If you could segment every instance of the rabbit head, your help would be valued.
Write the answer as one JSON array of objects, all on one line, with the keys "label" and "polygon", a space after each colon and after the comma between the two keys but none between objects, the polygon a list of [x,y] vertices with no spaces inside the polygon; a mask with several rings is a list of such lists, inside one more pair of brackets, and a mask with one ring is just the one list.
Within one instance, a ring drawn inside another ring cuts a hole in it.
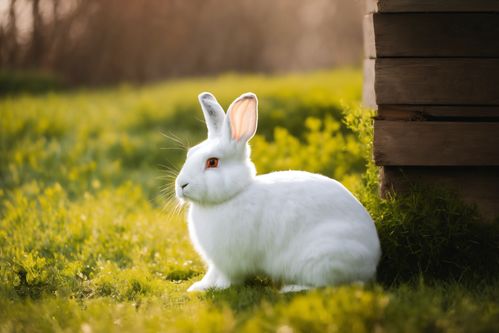
[{"label": "rabbit head", "polygon": [[257,109],[258,103],[256,95],[249,93],[243,94],[231,104],[226,114],[213,95],[209,93],[201,93],[199,97],[208,131],[208,139],[189,149],[186,160],[175,182],[175,189],[178,199],[206,205],[219,204],[228,200],[235,196],[250,184],[256,175],[254,164],[250,161],[250,149],[248,142],[256,132],[257,124]]}]

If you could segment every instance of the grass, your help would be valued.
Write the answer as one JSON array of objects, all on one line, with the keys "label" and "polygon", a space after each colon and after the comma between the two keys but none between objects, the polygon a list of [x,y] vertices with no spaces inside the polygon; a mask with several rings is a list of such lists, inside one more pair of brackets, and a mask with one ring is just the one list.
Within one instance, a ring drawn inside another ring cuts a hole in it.
[{"label": "grass", "polygon": [[[138,332],[142,331],[193,332],[371,332],[499,332],[499,229],[498,224],[483,224],[474,208],[466,206],[453,194],[443,189],[414,188],[407,196],[381,200],[376,196],[377,170],[369,161],[372,130],[369,111],[359,108],[361,77],[359,70],[344,70],[280,76],[234,75],[173,81],[139,88],[127,86],[97,91],[90,90],[4,97],[0,103],[0,331],[4,332]],[[200,294],[186,294],[187,287],[202,276],[205,268],[189,243],[183,212],[176,212],[169,183],[185,157],[183,145],[204,139],[205,129],[196,99],[198,92],[211,90],[225,107],[242,92],[253,91],[260,97],[259,135],[252,140],[253,158],[260,172],[292,168],[319,172],[341,180],[365,203],[376,221],[384,252],[377,283],[326,288],[284,296],[266,277],[259,277],[242,286]]]},{"label": "grass", "polygon": [[58,91],[64,89],[64,84],[62,80],[52,74],[44,72],[30,70],[26,71],[8,70],[0,69],[0,96],[21,94],[24,93],[37,94],[46,93],[52,91]]}]

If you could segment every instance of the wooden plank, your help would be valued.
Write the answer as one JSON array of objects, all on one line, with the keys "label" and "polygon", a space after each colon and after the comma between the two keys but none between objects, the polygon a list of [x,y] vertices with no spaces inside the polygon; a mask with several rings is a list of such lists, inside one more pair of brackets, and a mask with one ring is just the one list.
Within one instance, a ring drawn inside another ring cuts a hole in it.
[{"label": "wooden plank", "polygon": [[426,105],[382,105],[378,107],[377,118],[381,120],[408,120],[413,121],[417,120],[436,121],[482,121],[499,121],[499,106],[452,106],[446,105],[442,106]]},{"label": "wooden plank", "polygon": [[499,166],[499,122],[440,122],[418,121],[393,121],[375,120],[374,125],[374,145],[373,152],[376,165],[391,166]]},{"label": "wooden plank", "polygon": [[499,12],[499,2],[496,0],[367,0],[366,11],[371,12],[393,13],[398,12]]},{"label": "wooden plank", "polygon": [[378,0],[366,0],[365,3],[365,11],[366,13],[370,13],[377,12],[378,10],[378,3],[377,5]]},{"label": "wooden plank", "polygon": [[376,94],[374,85],[375,83],[375,60],[371,59],[364,59],[363,71],[364,75],[363,79],[363,83],[362,102],[365,107],[370,108],[377,108],[376,101]]},{"label": "wooden plank", "polygon": [[402,167],[389,166],[381,168],[380,178],[381,186],[381,195],[385,196],[392,191],[403,193],[409,190],[416,183],[421,183],[428,184],[432,186],[442,186],[457,191],[465,202],[472,204],[476,204],[483,216],[491,220],[499,216],[499,167]]},{"label": "wooden plank", "polygon": [[[367,78],[375,80],[374,85],[376,100],[376,105],[391,104],[442,105],[499,105],[499,58],[479,59],[475,58],[379,58],[375,60],[375,75]],[[370,85],[373,83],[365,81]],[[369,85],[366,89],[370,89]]]},{"label": "wooden plank", "polygon": [[382,57],[499,57],[499,13],[428,13],[424,14],[402,13],[398,14],[371,14],[365,16],[364,25],[364,41],[366,56],[371,58]]},{"label": "wooden plank", "polygon": [[374,29],[373,14],[368,14],[364,16],[363,25],[363,32],[364,52],[365,58],[376,58],[376,47],[375,43],[376,41]]}]

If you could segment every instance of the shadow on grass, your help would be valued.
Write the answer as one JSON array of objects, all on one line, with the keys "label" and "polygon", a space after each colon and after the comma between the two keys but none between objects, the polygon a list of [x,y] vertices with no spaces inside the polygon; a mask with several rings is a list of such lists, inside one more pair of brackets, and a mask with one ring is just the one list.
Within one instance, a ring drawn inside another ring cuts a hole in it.
[{"label": "shadow on grass", "polygon": [[378,199],[369,209],[376,223],[382,247],[382,257],[378,269],[378,280],[382,285],[388,286],[422,278],[426,280],[451,281],[473,284],[477,281],[493,280],[499,276],[499,221],[492,223],[483,220],[475,207],[465,204],[456,193],[444,188],[415,186],[407,194],[389,197],[385,200]]},{"label": "shadow on grass", "polygon": [[236,313],[240,313],[252,310],[262,305],[262,303],[273,304],[292,299],[293,295],[303,294],[301,293],[290,293],[284,294],[279,292],[280,285],[272,282],[268,277],[256,277],[248,280],[243,284],[235,286],[222,290],[211,289],[200,296],[202,299],[208,301],[217,307],[222,308],[223,306],[227,306]]}]

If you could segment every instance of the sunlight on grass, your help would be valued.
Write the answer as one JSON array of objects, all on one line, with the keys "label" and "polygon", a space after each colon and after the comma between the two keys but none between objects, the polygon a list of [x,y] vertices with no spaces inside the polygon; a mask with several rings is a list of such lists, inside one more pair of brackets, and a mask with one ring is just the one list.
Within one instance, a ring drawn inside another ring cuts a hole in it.
[{"label": "sunlight on grass", "polygon": [[[370,161],[372,133],[370,112],[359,108],[361,71],[345,70],[281,76],[236,75],[172,81],[139,88],[127,86],[97,91],[78,91],[46,95],[9,97],[0,100],[0,320],[0,331],[111,332],[169,331],[187,332],[256,331],[305,332],[426,332],[499,331],[498,261],[495,255],[499,249],[498,227],[480,225],[477,213],[446,192],[417,189],[409,197],[380,200],[377,196],[377,171]],[[385,255],[381,264],[379,284],[343,286],[290,295],[278,294],[278,289],[263,277],[224,291],[211,291],[205,294],[188,294],[184,291],[204,273],[204,266],[190,244],[183,211],[178,211],[172,196],[171,183],[185,156],[185,147],[202,140],[206,133],[196,94],[207,90],[213,92],[225,108],[241,92],[254,91],[260,98],[260,120],[258,134],[252,141],[253,158],[260,173],[276,170],[299,169],[322,173],[341,181],[358,195],[376,219]],[[443,207],[437,214],[432,210],[435,206]]]}]

